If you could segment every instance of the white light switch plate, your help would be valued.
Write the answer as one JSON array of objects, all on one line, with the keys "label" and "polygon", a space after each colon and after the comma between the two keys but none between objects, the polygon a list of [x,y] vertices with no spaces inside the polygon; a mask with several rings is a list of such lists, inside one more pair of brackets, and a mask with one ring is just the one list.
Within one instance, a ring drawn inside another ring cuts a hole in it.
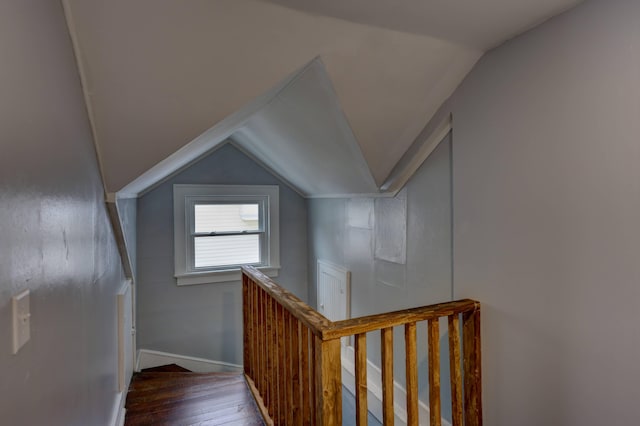
[{"label": "white light switch plate", "polygon": [[29,290],[25,290],[12,298],[13,322],[13,354],[16,354],[19,350],[30,338],[30,309]]}]

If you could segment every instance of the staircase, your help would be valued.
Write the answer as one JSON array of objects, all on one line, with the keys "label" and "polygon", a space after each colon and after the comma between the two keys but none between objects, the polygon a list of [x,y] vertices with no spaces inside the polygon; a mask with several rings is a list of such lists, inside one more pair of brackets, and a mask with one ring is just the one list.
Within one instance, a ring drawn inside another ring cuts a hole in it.
[{"label": "staircase", "polygon": [[[342,338],[353,339],[355,416],[344,419],[346,424],[366,426],[369,418],[368,396],[372,391],[368,377],[367,335],[379,334],[379,344],[369,345],[380,353],[380,384],[377,388],[381,407],[381,419],[384,425],[393,425],[397,416],[407,425],[416,426],[428,419],[429,425],[482,426],[480,310],[480,302],[467,299],[332,322],[253,267],[242,267],[243,317],[243,373],[193,373],[177,366],[169,366],[148,370],[134,375],[127,398],[125,425],[281,425],[338,426],[343,424],[342,395]],[[429,408],[420,416],[418,364],[419,343],[427,345],[428,373]],[[440,343],[447,348],[449,369],[445,378],[450,384],[451,423],[442,420]],[[394,353],[398,347],[405,354],[397,360],[404,364],[406,384],[403,419],[396,407],[394,369]],[[418,327],[426,327],[426,342],[418,340]],[[394,346],[394,329],[404,332],[404,337]],[[447,331],[447,337],[441,336],[441,320]]]},{"label": "staircase", "polygon": [[244,377],[243,373],[194,373],[174,364],[145,370],[134,375],[127,396],[125,426],[163,425],[265,425]]}]

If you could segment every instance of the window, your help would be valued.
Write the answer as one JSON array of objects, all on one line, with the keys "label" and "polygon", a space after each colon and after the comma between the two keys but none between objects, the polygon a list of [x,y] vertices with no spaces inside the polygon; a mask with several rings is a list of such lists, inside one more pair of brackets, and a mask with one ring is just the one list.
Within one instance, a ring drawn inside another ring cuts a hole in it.
[{"label": "window", "polygon": [[187,285],[240,280],[240,265],[250,265],[255,266],[269,276],[276,276],[279,268],[279,190],[276,186],[194,185],[174,185],[174,236],[175,274],[178,285]]}]

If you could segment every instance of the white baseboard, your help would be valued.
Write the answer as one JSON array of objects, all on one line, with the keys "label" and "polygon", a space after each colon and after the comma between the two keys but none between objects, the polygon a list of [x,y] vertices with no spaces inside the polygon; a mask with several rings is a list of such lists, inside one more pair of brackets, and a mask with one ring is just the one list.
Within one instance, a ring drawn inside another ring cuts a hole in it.
[{"label": "white baseboard", "polygon": [[112,417],[111,426],[124,426],[126,409],[125,408],[126,396],[127,392],[119,392],[117,395],[113,410]]},{"label": "white baseboard", "polygon": [[[367,359],[367,384],[368,392],[367,399],[368,409],[372,415],[382,422],[382,390],[381,371],[379,367]],[[351,393],[355,395],[355,379],[354,348],[351,346],[342,346],[342,380],[343,384]],[[394,404],[395,424],[403,425],[407,425],[406,400],[406,389],[394,380]],[[419,416],[421,425],[429,425],[430,411],[428,405],[419,400]],[[443,426],[451,426],[450,422],[443,418],[442,423]]]},{"label": "white baseboard", "polygon": [[241,365],[181,355],[144,349],[140,349],[138,352],[136,367],[136,371],[148,368],[156,367],[169,364],[176,364],[191,371],[200,373],[221,372],[243,372],[243,367]]}]

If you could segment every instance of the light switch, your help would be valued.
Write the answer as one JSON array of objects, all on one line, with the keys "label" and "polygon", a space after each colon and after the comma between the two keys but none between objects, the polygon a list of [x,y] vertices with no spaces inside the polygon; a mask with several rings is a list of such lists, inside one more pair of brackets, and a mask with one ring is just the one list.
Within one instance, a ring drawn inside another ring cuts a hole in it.
[{"label": "light switch", "polygon": [[12,298],[13,322],[13,354],[16,354],[19,350],[30,338],[30,309],[29,290],[25,290]]}]

